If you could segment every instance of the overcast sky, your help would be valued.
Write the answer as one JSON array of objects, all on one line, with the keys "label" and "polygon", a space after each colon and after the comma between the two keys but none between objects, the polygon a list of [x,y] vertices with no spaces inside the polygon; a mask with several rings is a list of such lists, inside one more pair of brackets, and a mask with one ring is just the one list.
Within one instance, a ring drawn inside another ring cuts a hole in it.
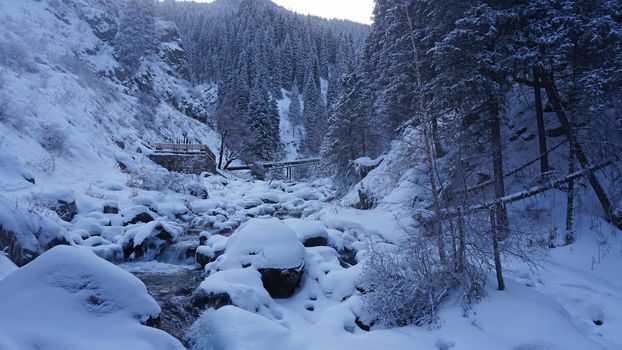
[{"label": "overcast sky", "polygon": [[[346,19],[362,23],[371,24],[371,17],[374,4],[374,0],[272,0],[276,3],[286,8],[299,13],[310,14],[327,18],[331,18]],[[198,0],[201,1],[210,2],[214,0]]]},{"label": "overcast sky", "polygon": [[315,15],[327,18],[332,18],[347,19],[358,22],[370,24],[374,4],[373,0],[272,0],[285,8],[301,13]]}]

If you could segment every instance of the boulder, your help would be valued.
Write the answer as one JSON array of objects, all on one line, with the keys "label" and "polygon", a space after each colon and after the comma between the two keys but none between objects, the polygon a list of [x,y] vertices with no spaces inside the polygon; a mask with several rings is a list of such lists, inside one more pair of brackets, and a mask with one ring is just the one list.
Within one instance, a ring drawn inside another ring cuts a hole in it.
[{"label": "boulder", "polygon": [[4,228],[0,224],[0,251],[4,251],[9,259],[19,266],[23,266],[38,256],[38,252],[27,248],[19,241],[17,234],[9,230]]},{"label": "boulder", "polygon": [[261,275],[261,279],[264,287],[273,298],[287,298],[293,295],[299,286],[302,276],[303,267],[301,265],[300,267],[287,269],[258,269]]},{"label": "boulder", "polygon": [[119,212],[119,208],[117,203],[113,202],[108,202],[104,204],[103,211],[104,214],[118,214]]},{"label": "boulder", "polygon": [[127,224],[136,224],[140,222],[143,223],[149,223],[153,221],[155,219],[150,214],[146,212],[142,212],[133,217],[132,219],[127,222]]},{"label": "boulder", "polygon": [[357,264],[358,262],[356,256],[357,252],[355,250],[347,248],[345,248],[337,250],[339,254],[339,261],[341,266],[345,268],[348,268]]},{"label": "boulder", "polygon": [[307,238],[303,241],[303,245],[306,247],[311,247],[326,246],[328,245],[328,241],[326,237],[317,236],[315,237],[311,237]]},{"label": "boulder", "polygon": [[56,205],[53,209],[63,221],[70,222],[76,216],[77,210],[75,200],[68,201],[62,200],[58,200]]},{"label": "boulder", "polygon": [[201,310],[208,308],[218,309],[224,306],[232,304],[232,300],[228,293],[224,292],[220,293],[209,293],[205,292],[201,289],[198,289],[192,296],[192,306]]},{"label": "boulder", "polygon": [[45,247],[46,250],[48,250],[56,246],[63,245],[67,245],[65,246],[71,245],[69,241],[68,241],[66,237],[56,237],[49,241]]}]

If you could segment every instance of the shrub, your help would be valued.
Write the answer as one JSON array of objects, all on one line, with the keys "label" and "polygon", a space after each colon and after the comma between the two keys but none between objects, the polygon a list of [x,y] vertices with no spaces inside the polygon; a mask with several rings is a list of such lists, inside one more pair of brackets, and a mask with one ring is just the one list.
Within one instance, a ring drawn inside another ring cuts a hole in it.
[{"label": "shrub", "polygon": [[392,249],[376,245],[371,247],[366,254],[365,267],[362,277],[362,287],[366,292],[364,296],[364,307],[369,312],[382,324],[389,326],[401,326],[409,324],[432,324],[436,322],[436,310],[441,303],[459,283],[458,278],[443,268],[437,260],[431,245],[425,244],[424,239],[414,242]]},{"label": "shrub", "polygon": [[20,73],[27,71],[29,72],[35,70],[34,65],[30,57],[29,57],[27,49],[22,45],[14,41],[0,41],[0,65],[5,67],[15,72]]},{"label": "shrub", "polygon": [[[424,231],[409,232],[397,246],[372,244],[365,257],[365,266],[360,285],[365,291],[364,298],[364,307],[376,321],[387,326],[401,326],[410,324],[421,325],[434,325],[437,321],[437,311],[441,304],[450,297],[461,304],[465,311],[483,296],[489,262],[487,255],[467,249],[463,262],[459,267],[453,256],[447,256],[448,262],[441,264],[438,253],[437,241],[434,235],[429,235]],[[468,239],[468,244],[472,247],[483,240],[473,235],[478,241]],[[475,249],[482,250],[481,246]]]},{"label": "shrub", "polygon": [[63,154],[67,149],[67,135],[65,131],[57,124],[42,124],[40,134],[38,139],[41,146],[48,151],[52,153],[59,154]]},{"label": "shrub", "polygon": [[139,171],[131,173],[130,178],[126,184],[131,187],[141,188],[147,190],[161,191],[162,192],[169,191],[186,194],[193,188],[202,183],[200,177],[196,175],[175,173],[176,172],[153,170],[149,170],[145,168],[141,168]]}]

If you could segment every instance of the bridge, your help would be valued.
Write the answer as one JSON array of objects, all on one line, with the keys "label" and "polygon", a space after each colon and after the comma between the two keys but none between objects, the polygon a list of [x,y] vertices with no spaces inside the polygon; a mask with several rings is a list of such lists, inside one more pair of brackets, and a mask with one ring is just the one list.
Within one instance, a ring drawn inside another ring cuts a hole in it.
[{"label": "bridge", "polygon": [[262,167],[267,170],[278,170],[285,169],[287,179],[292,179],[292,168],[299,167],[314,164],[319,162],[322,158],[307,158],[305,159],[300,159],[287,161],[273,162],[259,162],[254,164],[238,166],[230,166],[225,169],[231,171],[252,170],[252,166],[258,165]]}]

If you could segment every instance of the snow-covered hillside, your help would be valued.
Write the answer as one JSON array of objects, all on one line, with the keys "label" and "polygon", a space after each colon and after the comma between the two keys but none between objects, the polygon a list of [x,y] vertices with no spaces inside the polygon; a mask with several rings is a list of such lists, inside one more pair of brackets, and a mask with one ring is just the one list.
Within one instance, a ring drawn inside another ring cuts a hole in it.
[{"label": "snow-covered hillside", "polygon": [[215,133],[198,119],[206,118],[208,105],[200,91],[194,89],[186,79],[183,47],[173,24],[160,21],[156,22],[157,50],[145,58],[139,72],[130,80],[123,77],[123,71],[113,54],[120,14],[123,10],[123,2],[91,0],[79,1],[10,1],[0,3],[0,170],[0,201],[4,207],[22,211],[33,193],[61,191],[68,192],[78,189],[82,192],[97,181],[126,179],[121,171],[153,166],[145,156],[152,144],[159,141],[186,139],[215,147],[218,143]]}]

